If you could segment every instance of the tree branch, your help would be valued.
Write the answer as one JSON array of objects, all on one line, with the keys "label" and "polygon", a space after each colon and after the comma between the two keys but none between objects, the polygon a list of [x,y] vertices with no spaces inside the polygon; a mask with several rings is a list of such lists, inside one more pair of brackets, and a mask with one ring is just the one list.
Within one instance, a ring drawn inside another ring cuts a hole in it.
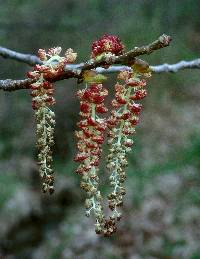
[{"label": "tree branch", "polygon": [[[181,61],[177,63],[173,64],[166,64],[154,66],[150,66],[151,69],[153,73],[162,73],[169,72],[174,73],[184,69],[200,69],[200,59],[194,59],[196,60],[188,61]],[[34,82],[35,81],[31,79],[17,80],[7,79],[5,80],[0,80],[0,90],[9,91],[11,91],[23,89],[28,89],[30,88],[30,84]],[[70,65],[66,66],[66,71],[63,75],[58,78],[55,78],[54,81],[56,81],[60,80],[74,77],[75,78],[79,78],[81,73],[80,67],[80,63],[76,65]],[[132,69],[128,66],[111,66],[107,69],[102,67],[98,67],[94,70],[98,73],[102,74],[106,74],[118,72],[122,70],[128,70]]]},{"label": "tree branch", "polygon": [[[116,67],[111,66],[108,70],[101,67],[107,65],[119,64],[126,65],[131,65],[140,60],[136,58],[138,56],[151,53],[156,50],[168,46],[171,40],[171,37],[164,34],[157,39],[157,40],[153,42],[148,45],[140,47],[135,47],[134,49],[127,52],[122,55],[118,56],[107,54],[102,56],[101,60],[90,59],[89,61],[75,65],[66,65],[65,69],[62,75],[58,75],[60,76],[55,78],[51,78],[48,80],[53,82],[69,78],[78,78],[81,82],[83,72],[86,70],[96,69],[97,73],[107,73],[116,72],[120,70],[120,66]],[[0,56],[17,60],[26,63],[30,65],[41,64],[42,62],[36,56],[32,55],[19,53],[2,47],[0,47]],[[30,79],[19,80],[15,80],[8,79],[4,80],[0,80],[0,89],[7,91],[12,91],[22,89],[30,89],[30,84],[35,81]]]},{"label": "tree branch", "polygon": [[24,54],[5,48],[0,46],[0,56],[2,56],[4,58],[8,58],[16,60],[20,62],[22,62],[32,66],[36,64],[40,64],[42,63],[40,59],[37,56],[28,54]]},{"label": "tree branch", "polygon": [[199,69],[200,67],[200,59],[194,59],[196,60],[188,61],[181,61],[175,64],[167,64],[167,63],[160,65],[155,66],[151,66],[152,71],[155,73],[170,72],[174,73],[180,71],[178,70],[189,69]]},{"label": "tree branch", "polygon": [[4,80],[0,80],[0,89],[3,89],[5,91],[11,91],[23,89],[28,89],[30,88],[30,84],[34,82],[35,81],[31,79],[17,80],[8,79]]},{"label": "tree branch", "polygon": [[[107,64],[123,64],[123,65],[127,64],[134,63],[134,59],[137,55],[138,56],[146,54],[149,54],[156,50],[166,47],[170,44],[171,38],[171,37],[164,34],[163,34],[155,41],[145,46],[139,47],[135,47],[134,49],[127,52],[122,55],[118,56],[113,56],[109,59],[108,57],[102,57],[102,59],[98,60],[99,61],[92,59],[84,63],[79,64],[79,69],[84,70],[89,70]],[[4,57],[5,58],[10,58],[27,64],[33,66],[37,64],[42,64],[41,60],[36,56],[35,55],[25,54],[20,53],[0,46],[0,56]]]}]

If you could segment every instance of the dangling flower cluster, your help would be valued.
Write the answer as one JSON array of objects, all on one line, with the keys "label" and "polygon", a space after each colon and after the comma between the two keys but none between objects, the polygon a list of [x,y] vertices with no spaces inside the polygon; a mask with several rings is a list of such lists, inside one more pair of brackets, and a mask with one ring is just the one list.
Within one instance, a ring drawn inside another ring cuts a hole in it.
[{"label": "dangling flower cluster", "polygon": [[121,42],[119,38],[119,37],[112,35],[108,35],[106,34],[98,40],[93,42],[92,47],[92,57],[95,58],[102,54],[109,53],[111,53],[115,55],[120,55],[122,54],[124,49],[124,45]]},{"label": "dangling flower cluster", "polygon": [[54,90],[52,82],[51,84],[52,79],[62,73],[64,69],[65,64],[73,62],[76,58],[76,54],[70,49],[65,53],[65,57],[60,57],[59,55],[62,49],[59,47],[55,48],[50,48],[47,53],[44,49],[39,49],[38,54],[39,57],[43,63],[42,65],[37,65],[34,67],[34,71],[28,72],[27,74],[29,78],[35,79],[35,82],[31,84],[32,107],[35,111],[36,122],[37,126],[36,134],[37,138],[37,146],[39,151],[38,155],[38,159],[39,169],[40,175],[43,180],[43,191],[45,192],[49,191],[50,195],[54,190],[53,183],[54,185],[54,179],[52,165],[52,147],[54,144],[55,115],[53,111],[51,111],[49,107],[55,104],[55,100],[53,96]]},{"label": "dangling flower cluster", "polygon": [[124,84],[117,83],[115,86],[115,98],[112,102],[113,109],[110,117],[107,121],[109,130],[108,135],[109,152],[108,156],[107,167],[111,174],[109,178],[112,191],[108,196],[109,202],[109,207],[113,212],[113,218],[120,219],[121,215],[117,208],[123,205],[123,195],[125,195],[125,189],[123,183],[126,177],[125,172],[125,168],[128,164],[127,159],[127,153],[131,151],[131,148],[134,143],[131,137],[135,132],[135,127],[139,121],[139,114],[142,108],[141,104],[137,102],[141,100],[145,97],[147,93],[145,88],[146,84],[145,80],[140,78],[142,74],[135,72],[131,71],[123,71],[118,74],[118,79],[124,81]]},{"label": "dangling flower cluster", "polygon": [[102,150],[102,144],[104,140],[104,133],[107,127],[105,119],[100,117],[99,114],[107,113],[107,109],[104,104],[105,97],[108,95],[108,91],[100,84],[94,83],[90,85],[83,90],[78,90],[77,95],[80,100],[80,113],[82,120],[78,124],[80,131],[76,131],[76,136],[78,140],[77,146],[79,151],[74,160],[81,163],[76,171],[82,176],[81,186],[87,193],[88,197],[85,202],[86,210],[86,216],[90,216],[91,212],[93,212],[95,216],[96,220],[96,233],[102,233],[104,226],[104,217],[102,205],[102,198],[99,190],[98,189],[99,182],[98,171],[99,162]]},{"label": "dangling flower cluster", "polygon": [[[104,88],[101,83],[104,78],[99,76],[95,71],[83,71],[83,80],[89,84],[86,88],[77,92],[77,95],[80,100],[80,114],[82,118],[78,125],[80,130],[75,133],[78,140],[77,146],[79,151],[74,160],[81,163],[76,171],[82,176],[81,186],[87,193],[88,196],[85,203],[86,209],[86,216],[90,216],[91,212],[95,215],[96,221],[96,233],[108,236],[112,235],[116,230],[116,222],[121,219],[121,214],[118,209],[123,203],[123,195],[125,195],[125,189],[123,185],[125,178],[125,168],[128,164],[127,159],[127,153],[131,151],[131,147],[133,144],[131,137],[135,132],[135,127],[138,123],[139,119],[139,114],[142,108],[141,104],[136,102],[146,97],[146,92],[145,88],[147,82],[140,77],[145,77],[149,71],[149,65],[141,60],[133,63],[131,71],[123,71],[119,73],[118,79],[124,82],[115,84],[115,98],[112,102],[112,110],[109,118],[99,116],[100,113],[106,113],[107,109],[104,105],[104,98],[108,95],[108,91]],[[99,162],[101,155],[105,132],[108,128],[108,136],[107,140],[109,145],[109,151],[107,163],[107,167],[110,173],[109,179],[112,191],[108,196],[108,204],[111,211],[108,218],[104,216],[102,198],[99,188],[99,179],[98,175],[99,169]],[[121,43],[118,37],[110,35],[105,35],[92,44],[92,58],[97,60],[102,57],[111,58],[115,55],[122,55],[124,47]],[[109,66],[110,62],[105,62],[105,68]]]}]

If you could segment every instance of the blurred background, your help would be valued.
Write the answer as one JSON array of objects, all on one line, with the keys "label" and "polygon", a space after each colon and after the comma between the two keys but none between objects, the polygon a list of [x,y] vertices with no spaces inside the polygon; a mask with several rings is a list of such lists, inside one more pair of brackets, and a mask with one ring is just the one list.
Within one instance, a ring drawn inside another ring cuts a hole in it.
[{"label": "blurred background", "polygon": [[[154,74],[148,85],[148,96],[144,101],[144,107],[135,138],[135,148],[129,156],[128,179],[126,183],[127,193],[123,210],[124,217],[119,226],[118,232],[111,238],[100,237],[95,234],[92,219],[85,218],[83,202],[86,194],[79,187],[79,176],[74,173],[77,165],[72,161],[76,152],[74,134],[78,119],[79,105],[75,95],[77,88],[76,80],[72,79],[56,83],[56,97],[57,103],[54,109],[57,117],[56,134],[56,144],[54,152],[54,165],[56,173],[56,193],[51,197],[41,194],[40,183],[36,163],[37,151],[35,147],[35,126],[29,91],[23,90],[10,93],[1,91],[0,96],[0,258],[55,259],[59,258],[108,259],[128,258],[132,259],[177,258],[196,259],[200,258],[200,107],[200,70],[186,70],[173,74]],[[36,54],[38,49],[60,46],[65,50],[71,46],[78,54],[78,62],[89,59],[91,50],[91,43],[105,33],[118,35],[128,49],[151,42],[164,33],[171,35],[173,39],[171,46],[155,52],[151,55],[141,57],[152,65],[177,62],[182,59],[189,60],[199,57],[200,47],[200,5],[199,0],[170,0],[110,1],[98,0],[78,1],[62,0],[57,1],[39,0],[0,0],[0,45],[20,52]],[[21,79],[25,77],[25,73],[31,69],[28,65],[0,57],[0,79]],[[101,177],[103,193],[107,191],[105,178],[107,173],[102,167]],[[112,75],[106,83],[107,88],[112,88],[116,75]]]}]

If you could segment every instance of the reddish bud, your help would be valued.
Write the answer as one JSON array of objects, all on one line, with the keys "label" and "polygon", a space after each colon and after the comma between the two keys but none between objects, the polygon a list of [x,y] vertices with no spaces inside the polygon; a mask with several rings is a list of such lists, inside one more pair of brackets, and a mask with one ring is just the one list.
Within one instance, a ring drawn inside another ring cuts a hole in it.
[{"label": "reddish bud", "polygon": [[120,103],[116,101],[118,100],[115,99],[111,101],[113,102],[111,103],[114,108],[116,108],[120,107]]},{"label": "reddish bud", "polygon": [[83,129],[84,128],[88,126],[88,124],[86,120],[81,120],[81,121],[77,123],[77,127],[78,126]]},{"label": "reddish bud", "polygon": [[129,120],[129,122],[134,126],[138,124],[139,120],[139,118],[137,117],[135,117]]},{"label": "reddish bud", "polygon": [[87,117],[87,122],[89,126],[95,126],[97,124],[95,120],[91,117],[89,117],[88,119]]},{"label": "reddish bud", "polygon": [[90,108],[89,104],[85,102],[81,102],[80,107],[81,112],[88,113],[90,109]]},{"label": "reddish bud", "polygon": [[124,143],[125,146],[130,147],[134,144],[133,140],[129,139],[127,139]]},{"label": "reddish bud", "polygon": [[100,96],[99,94],[92,97],[92,102],[94,102],[96,104],[100,104],[104,101],[105,97],[104,96]]},{"label": "reddish bud", "polygon": [[104,137],[102,136],[93,136],[92,139],[93,141],[99,144],[102,144],[104,140]]},{"label": "reddish bud", "polygon": [[144,96],[145,98],[147,94],[146,90],[142,89],[143,90],[138,90],[134,93],[135,94],[129,97],[131,100],[140,100],[144,98]]},{"label": "reddish bud", "polygon": [[93,41],[92,48],[92,56],[95,57],[101,54],[106,52],[110,52],[116,55],[118,55],[122,54],[124,47],[121,42],[119,38],[119,37],[112,35],[104,35],[103,37],[98,40],[94,42]]},{"label": "reddish bud", "polygon": [[43,88],[47,89],[51,89],[52,88],[52,84],[50,82],[46,81],[44,81],[42,85],[43,87]]},{"label": "reddish bud", "polygon": [[129,105],[129,110],[134,113],[138,114],[141,110],[142,109],[142,105],[141,104],[137,104],[135,103],[131,105]]},{"label": "reddish bud", "polygon": [[95,129],[101,132],[105,131],[105,130],[107,126],[106,124],[100,124],[96,125]]},{"label": "reddish bud", "polygon": [[126,119],[130,118],[130,114],[131,116],[130,112],[126,112],[122,114],[121,117],[123,120],[128,120]]},{"label": "reddish bud", "polygon": [[34,72],[30,72],[30,71],[26,73],[28,78],[32,78],[31,79],[35,78],[35,74],[32,73]]},{"label": "reddish bud", "polygon": [[75,158],[74,157],[74,161],[79,162],[85,160],[87,157],[88,159],[88,154],[77,154]]},{"label": "reddish bud", "polygon": [[106,113],[108,110],[105,106],[101,104],[102,105],[97,105],[96,108],[96,112],[101,113]]},{"label": "reddish bud", "polygon": [[91,166],[99,166],[99,160],[97,159],[93,162],[91,162]]},{"label": "reddish bud", "polygon": [[83,128],[83,132],[87,138],[91,137],[93,135],[92,132],[85,128]]},{"label": "reddish bud", "polygon": [[32,90],[38,90],[39,88],[39,86],[37,85],[32,84],[31,87]]},{"label": "reddish bud", "polygon": [[121,97],[123,96],[116,95],[116,99],[119,104],[126,104],[127,103],[125,99],[123,98]]},{"label": "reddish bud", "polygon": [[128,86],[133,86],[131,87],[139,86],[141,82],[139,79],[137,80],[133,78],[131,78],[127,80],[126,83]]}]

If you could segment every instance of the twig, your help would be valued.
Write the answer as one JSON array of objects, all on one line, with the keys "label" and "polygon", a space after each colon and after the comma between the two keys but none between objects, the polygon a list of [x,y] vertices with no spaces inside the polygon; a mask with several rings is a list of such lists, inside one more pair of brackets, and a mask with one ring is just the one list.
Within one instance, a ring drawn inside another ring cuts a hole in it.
[{"label": "twig", "polygon": [[0,56],[5,57],[3,58],[8,58],[16,60],[20,62],[22,62],[32,66],[36,64],[40,64],[42,63],[41,61],[37,56],[28,54],[24,54],[5,48],[0,46]]},{"label": "twig", "polygon": [[170,72],[174,73],[180,70],[185,69],[199,69],[200,67],[200,59],[194,59],[196,60],[188,61],[181,61],[175,64],[167,64],[167,63],[160,65],[155,66],[151,66],[152,71],[155,73]]},{"label": "twig", "polygon": [[[196,60],[188,61],[181,61],[177,63],[173,64],[166,64],[154,66],[150,66],[151,69],[153,73],[162,73],[169,72],[174,73],[184,69],[200,69],[200,59],[194,59]],[[23,89],[29,89],[31,83],[33,83],[33,80],[29,79],[19,80],[5,79],[7,80],[0,80],[0,89],[7,91],[11,91]],[[63,77],[59,79],[55,79],[55,81],[57,81],[63,79],[71,78],[72,77],[79,78],[81,72],[79,63],[76,65],[70,65],[66,66],[67,70],[62,76]],[[98,73],[102,74],[106,74],[118,72],[122,70],[128,70],[132,69],[128,66],[110,66],[108,69],[100,67],[98,67],[94,70]]]},{"label": "twig", "polygon": [[[200,59],[194,59],[196,60],[188,61],[181,61],[177,63],[173,64],[165,64],[161,65],[151,66],[149,67],[151,68],[153,73],[162,73],[169,72],[174,73],[184,69],[200,69]],[[7,91],[12,91],[22,89],[28,89],[33,81],[33,80],[29,79],[19,80],[5,79],[7,80],[0,80],[0,89]],[[66,79],[72,77],[79,78],[81,72],[80,68],[80,64],[76,64],[78,65],[70,65],[66,66],[66,71],[59,80],[64,79]],[[106,74],[118,72],[122,70],[128,70],[132,69],[128,66],[111,66],[107,69],[100,67],[98,67],[94,70],[98,73],[102,74]],[[59,81],[57,80],[55,79],[55,81]]]},{"label": "twig", "polygon": [[[103,57],[102,59],[97,61],[92,59],[84,63],[79,64],[79,69],[84,70],[89,70],[107,64],[123,64],[123,65],[127,64],[134,63],[134,59],[137,55],[138,56],[146,54],[149,54],[156,50],[166,47],[170,44],[171,38],[171,37],[164,34],[163,34],[155,41],[145,46],[140,47],[136,47],[132,50],[129,51],[122,55],[118,56],[114,56],[110,59],[106,58],[108,57]],[[0,56],[4,57],[5,58],[10,58],[31,65],[40,64],[42,63],[40,59],[37,56],[28,54],[23,54],[0,46]]]},{"label": "twig", "polygon": [[[49,81],[57,81],[62,80],[68,78],[78,78],[81,82],[82,75],[85,70],[95,69],[99,74],[100,70],[103,73],[117,72],[120,67],[115,67],[111,66],[108,70],[101,67],[103,66],[116,64],[129,65],[135,64],[134,63],[140,60],[135,57],[146,54],[149,54],[158,49],[168,46],[171,40],[170,36],[164,35],[164,34],[157,39],[157,40],[153,42],[148,45],[140,47],[136,47],[132,50],[127,52],[120,56],[108,55],[102,56],[101,60],[90,59],[89,61],[75,65],[66,65],[64,73],[58,77],[49,79]],[[26,63],[30,65],[41,64],[41,62],[36,56],[27,54],[23,54],[4,48],[0,47],[0,55],[5,58],[10,58]],[[7,91],[12,91],[22,89],[30,89],[30,84],[35,81],[29,79],[19,80],[15,80],[7,79],[5,80],[0,80],[0,89]]]},{"label": "twig", "polygon": [[28,89],[30,88],[30,84],[34,82],[35,81],[30,79],[18,80],[7,79],[5,80],[0,80],[0,89],[3,89],[5,91],[12,91],[22,89]]}]

